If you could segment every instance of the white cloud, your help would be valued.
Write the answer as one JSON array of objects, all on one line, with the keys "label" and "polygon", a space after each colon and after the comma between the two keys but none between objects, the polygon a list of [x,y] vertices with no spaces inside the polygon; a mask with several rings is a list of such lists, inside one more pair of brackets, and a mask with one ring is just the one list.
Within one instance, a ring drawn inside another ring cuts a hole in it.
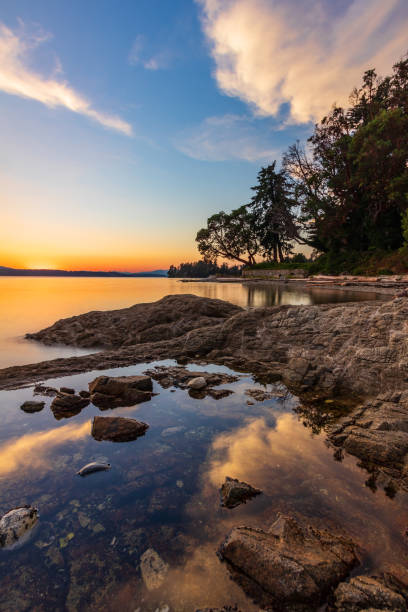
[{"label": "white cloud", "polygon": [[133,134],[131,125],[116,115],[107,114],[94,109],[89,101],[66,82],[58,78],[63,70],[58,61],[51,78],[47,78],[32,70],[29,64],[29,58],[33,49],[49,37],[47,36],[28,36],[24,33],[17,34],[0,22],[0,90],[9,94],[38,101],[49,107],[64,107],[74,112],[87,116],[105,127],[112,129],[130,136]]},{"label": "white cloud", "polygon": [[321,119],[329,110],[333,103],[345,104],[352,89],[360,84],[362,75],[366,69],[375,67],[380,74],[387,74],[395,62],[408,50],[408,0],[352,0],[347,3],[334,3],[329,0],[196,0],[202,8],[203,27],[210,44],[215,64],[215,76],[219,87],[226,94],[237,97],[249,104],[258,115],[276,116],[283,104],[290,103],[289,122],[304,123]]},{"label": "white cloud", "polygon": [[252,119],[244,116],[230,115],[206,118],[200,125],[184,132],[175,144],[177,149],[192,158],[207,161],[245,160],[251,162],[272,161],[277,155],[276,150],[271,149],[268,142],[269,138],[267,134],[260,135]]}]

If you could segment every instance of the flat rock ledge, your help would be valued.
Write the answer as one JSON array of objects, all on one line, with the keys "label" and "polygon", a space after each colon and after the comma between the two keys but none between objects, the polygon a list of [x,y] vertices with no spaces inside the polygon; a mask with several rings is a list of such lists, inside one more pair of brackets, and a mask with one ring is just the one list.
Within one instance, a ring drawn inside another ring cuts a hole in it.
[{"label": "flat rock ledge", "polygon": [[226,562],[231,576],[258,605],[278,612],[309,612],[317,609],[340,583],[346,579],[353,567],[358,564],[356,548],[351,540],[310,526],[304,526],[292,516],[278,515],[277,519],[267,531],[246,527],[237,527],[233,529],[219,548],[219,557]]}]

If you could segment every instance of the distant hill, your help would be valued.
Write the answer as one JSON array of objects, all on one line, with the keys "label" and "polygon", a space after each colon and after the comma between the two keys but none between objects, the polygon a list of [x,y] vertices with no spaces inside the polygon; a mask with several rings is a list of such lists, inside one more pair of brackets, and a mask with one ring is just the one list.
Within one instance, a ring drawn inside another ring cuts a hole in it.
[{"label": "distant hill", "polygon": [[71,271],[63,270],[41,269],[17,269],[8,267],[0,266],[0,276],[26,276],[69,277],[167,277],[167,270],[156,270],[152,271],[131,273],[112,271]]}]

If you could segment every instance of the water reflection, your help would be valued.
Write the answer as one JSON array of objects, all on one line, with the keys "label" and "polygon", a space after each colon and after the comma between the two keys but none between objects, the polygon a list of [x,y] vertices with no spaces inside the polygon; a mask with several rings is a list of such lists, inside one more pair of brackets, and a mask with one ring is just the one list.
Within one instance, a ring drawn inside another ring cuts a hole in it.
[{"label": "water reflection", "polygon": [[90,422],[80,424],[74,423],[46,431],[31,433],[22,436],[11,440],[0,447],[0,476],[8,475],[14,472],[13,479],[24,477],[26,470],[35,471],[37,478],[41,471],[47,471],[50,466],[50,457],[57,449],[57,447],[67,442],[76,442],[88,436],[90,431]]},{"label": "water reflection", "polygon": [[[383,563],[407,559],[403,534],[408,524],[407,494],[399,492],[392,501],[380,490],[374,493],[364,484],[367,477],[354,458],[346,455],[342,462],[335,462],[322,434],[314,433],[292,409],[298,404],[293,395],[247,406],[246,388],[257,386],[249,375],[242,375],[236,383],[227,384],[235,393],[222,400],[190,398],[186,390],[153,388],[160,393],[150,401],[131,408],[117,408],[108,415],[135,417],[151,425],[145,436],[133,442],[120,444],[94,441],[90,434],[90,419],[100,411],[91,404],[68,423],[57,428],[49,404],[38,415],[21,414],[19,403],[32,398],[32,388],[0,393],[0,406],[7,407],[10,418],[14,407],[16,419],[3,427],[3,436],[10,436],[0,447],[1,514],[17,504],[30,503],[40,508],[39,530],[28,545],[6,556],[0,554],[0,609],[8,612],[35,609],[41,611],[112,610],[153,612],[169,605],[170,611],[187,612],[202,607],[219,607],[236,603],[240,609],[252,612],[259,610],[232,580],[215,552],[230,528],[238,524],[268,527],[279,511],[299,513],[322,525],[343,529],[362,546],[362,570],[381,569]],[[262,495],[231,511],[220,507],[219,489],[226,475],[244,480],[264,491]],[[170,567],[161,587],[148,592],[139,570],[141,554],[152,547]],[[52,386],[69,386],[78,391],[97,375],[135,375],[156,364],[141,364],[102,372],[91,372],[46,382]],[[81,479],[74,474],[85,462],[102,459],[112,464],[112,470]],[[222,366],[205,366],[205,370],[233,372]],[[20,424],[24,435],[15,435]],[[191,364],[193,371],[202,368]]]}]

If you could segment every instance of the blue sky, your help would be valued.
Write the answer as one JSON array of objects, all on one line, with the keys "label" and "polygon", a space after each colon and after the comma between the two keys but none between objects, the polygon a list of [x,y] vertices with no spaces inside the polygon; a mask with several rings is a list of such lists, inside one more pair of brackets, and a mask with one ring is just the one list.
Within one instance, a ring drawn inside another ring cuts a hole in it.
[{"label": "blue sky", "polygon": [[27,267],[111,268],[132,270],[159,268],[198,257],[194,243],[195,232],[204,225],[207,217],[221,209],[228,210],[247,202],[259,167],[274,160],[296,139],[306,140],[314,123],[335,101],[343,103],[365,69],[374,65],[384,72],[408,49],[408,6],[405,0],[388,0],[386,8],[380,0],[320,1],[312,3],[301,0],[128,0],[69,0],[4,1],[0,2],[0,125],[1,129],[0,170],[3,221],[0,231],[0,264]]}]

